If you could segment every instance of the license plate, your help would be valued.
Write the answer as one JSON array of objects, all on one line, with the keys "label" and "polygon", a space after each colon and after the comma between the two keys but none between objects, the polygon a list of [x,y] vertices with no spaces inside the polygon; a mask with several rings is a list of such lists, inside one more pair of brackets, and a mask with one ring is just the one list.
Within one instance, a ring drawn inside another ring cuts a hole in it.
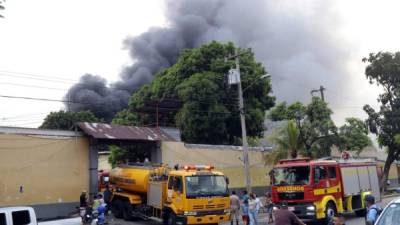
[{"label": "license plate", "polygon": [[289,212],[290,211],[294,211],[295,209],[295,207],[288,207]]}]

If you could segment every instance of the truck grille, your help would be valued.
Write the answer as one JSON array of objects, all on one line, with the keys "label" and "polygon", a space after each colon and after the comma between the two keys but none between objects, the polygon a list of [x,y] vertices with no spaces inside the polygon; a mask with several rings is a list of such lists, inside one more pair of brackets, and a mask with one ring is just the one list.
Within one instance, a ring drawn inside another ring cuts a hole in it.
[{"label": "truck grille", "polygon": [[215,205],[206,205],[206,209],[214,209],[215,207]]},{"label": "truck grille", "polygon": [[221,210],[212,210],[202,211],[198,211],[196,216],[212,215],[221,215],[225,214],[224,210],[223,209]]},{"label": "truck grille", "polygon": [[203,209],[205,207],[202,205],[194,205],[193,208],[195,210]]},{"label": "truck grille", "polygon": [[282,200],[299,200],[304,199],[304,192],[280,192],[279,194],[278,192],[279,199]]}]

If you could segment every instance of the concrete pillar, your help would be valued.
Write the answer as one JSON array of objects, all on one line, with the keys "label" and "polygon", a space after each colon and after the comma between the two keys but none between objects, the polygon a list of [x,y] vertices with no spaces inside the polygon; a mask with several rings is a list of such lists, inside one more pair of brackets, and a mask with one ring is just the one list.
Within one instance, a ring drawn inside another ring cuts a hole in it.
[{"label": "concrete pillar", "polygon": [[154,163],[162,163],[162,157],[161,146],[161,142],[159,141],[156,142],[156,147],[151,149],[151,162]]},{"label": "concrete pillar", "polygon": [[98,151],[95,144],[93,139],[90,140],[89,149],[89,193],[90,199],[93,199],[93,195],[94,197],[98,192]]}]

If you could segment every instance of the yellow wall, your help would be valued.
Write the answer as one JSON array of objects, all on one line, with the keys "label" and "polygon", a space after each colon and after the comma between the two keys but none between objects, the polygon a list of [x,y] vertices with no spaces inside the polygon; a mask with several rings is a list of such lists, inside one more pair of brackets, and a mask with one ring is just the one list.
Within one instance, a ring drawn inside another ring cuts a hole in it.
[{"label": "yellow wall", "polygon": [[111,164],[108,162],[109,154],[99,154],[98,163],[98,170],[110,171],[111,169]]},{"label": "yellow wall", "polygon": [[[82,190],[87,190],[89,182],[88,159],[88,141],[84,138],[53,138],[23,135],[14,135],[0,134],[0,205],[26,205],[68,202],[75,202],[79,201],[79,196]],[[20,186],[24,188],[20,194]]]},{"label": "yellow wall", "polygon": [[[223,149],[197,148],[185,146],[183,142],[162,142],[161,148],[162,150],[162,161],[172,166],[176,164],[182,165],[185,164],[199,164],[214,165],[216,169],[221,171],[229,177],[230,181],[230,187],[234,188],[237,187],[243,187],[245,186],[243,162],[238,158],[243,158],[243,152],[240,150],[231,149],[228,147]],[[264,153],[257,151],[249,151],[250,171],[252,179],[252,186],[269,186],[269,178],[265,175],[271,168],[264,165]]]}]

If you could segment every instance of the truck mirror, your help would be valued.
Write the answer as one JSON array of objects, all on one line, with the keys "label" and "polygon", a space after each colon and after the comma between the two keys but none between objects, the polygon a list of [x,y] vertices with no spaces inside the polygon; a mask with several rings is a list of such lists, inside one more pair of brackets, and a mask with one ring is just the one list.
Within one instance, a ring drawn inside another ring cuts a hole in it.
[{"label": "truck mirror", "polygon": [[228,185],[229,185],[229,179],[226,175],[225,177],[225,180]]}]

